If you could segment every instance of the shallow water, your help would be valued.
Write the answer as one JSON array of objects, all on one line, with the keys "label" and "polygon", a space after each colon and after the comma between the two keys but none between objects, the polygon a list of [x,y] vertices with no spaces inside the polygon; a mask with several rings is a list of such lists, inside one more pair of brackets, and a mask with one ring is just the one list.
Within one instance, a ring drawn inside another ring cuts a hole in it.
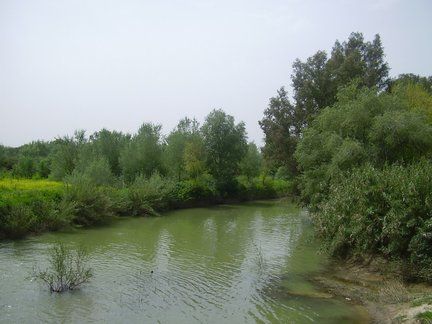
[{"label": "shallow water", "polygon": [[[174,211],[158,218],[130,218],[122,219],[109,226],[63,233],[50,233],[20,241],[0,243],[0,322],[26,323],[46,322],[179,323],[306,323],[310,322],[329,323],[349,323],[361,321],[357,308],[319,292],[307,279],[324,268],[326,263],[323,257],[316,253],[318,247],[310,241],[310,225],[304,212],[291,204],[267,201],[243,204]],[[94,276],[90,282],[78,290],[59,294],[52,293],[43,285],[28,279],[35,265],[42,268],[46,265],[47,249],[54,243],[60,241],[72,246],[82,245],[89,249]]]}]

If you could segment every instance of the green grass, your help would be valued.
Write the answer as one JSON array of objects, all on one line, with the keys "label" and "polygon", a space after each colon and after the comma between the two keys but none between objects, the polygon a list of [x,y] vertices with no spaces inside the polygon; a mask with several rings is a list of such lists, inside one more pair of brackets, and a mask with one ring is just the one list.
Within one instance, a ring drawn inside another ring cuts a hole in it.
[{"label": "green grass", "polygon": [[416,320],[417,318],[420,322],[421,323],[429,324],[432,323],[432,311],[425,311],[427,312],[420,313],[416,315]]},{"label": "green grass", "polygon": [[37,190],[48,191],[57,190],[63,188],[64,184],[62,182],[46,180],[46,179],[41,180],[23,179],[18,179],[6,178],[4,179],[0,179],[0,192],[12,190]]},{"label": "green grass", "polygon": [[27,205],[36,201],[59,200],[63,193],[65,185],[61,182],[45,180],[17,179],[0,179],[0,207],[22,205]]},{"label": "green grass", "polygon": [[412,306],[415,307],[423,305],[423,304],[432,305],[432,295],[427,295],[429,296],[424,296],[416,299],[412,302]]},{"label": "green grass", "polygon": [[63,226],[69,222],[66,218],[64,211],[68,211],[72,208],[61,203],[65,188],[64,183],[45,180],[15,179],[0,179],[0,238],[20,238],[31,232],[39,232],[57,229]]}]

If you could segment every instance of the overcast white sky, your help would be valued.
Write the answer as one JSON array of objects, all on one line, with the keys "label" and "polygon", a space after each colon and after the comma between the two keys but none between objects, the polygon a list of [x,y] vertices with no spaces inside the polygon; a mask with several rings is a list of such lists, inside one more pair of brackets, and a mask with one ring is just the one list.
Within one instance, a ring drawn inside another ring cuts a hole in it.
[{"label": "overcast white sky", "polygon": [[0,0],[0,144],[17,146],[36,139],[51,139],[60,135],[72,134],[75,129],[84,129],[91,133],[104,127],[134,133],[143,121],[162,123],[165,134],[170,131],[183,116],[196,117],[201,121],[212,108],[220,108],[246,122],[249,138],[261,145],[263,136],[258,125],[269,99],[281,85],[290,86],[291,66],[295,58],[304,59],[321,49],[329,50],[336,39],[345,40],[352,31],[362,31],[368,41],[377,33],[381,34],[392,76],[408,72],[424,75],[432,75],[432,1],[372,0],[335,0],[329,1],[283,0],[169,0],[165,1],[103,0]]}]

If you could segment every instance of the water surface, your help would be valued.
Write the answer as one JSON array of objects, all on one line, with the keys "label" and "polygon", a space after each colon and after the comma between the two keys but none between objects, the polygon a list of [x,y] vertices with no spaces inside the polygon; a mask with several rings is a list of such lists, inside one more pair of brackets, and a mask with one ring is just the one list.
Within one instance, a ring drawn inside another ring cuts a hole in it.
[{"label": "water surface", "polygon": [[[0,322],[28,323],[42,322],[183,323],[307,323],[311,322],[328,323],[351,323],[360,320],[357,309],[336,298],[330,298],[313,287],[308,278],[325,267],[325,259],[317,253],[317,246],[310,241],[310,225],[304,212],[288,202],[271,202],[267,201],[243,204],[181,210],[168,213],[163,217],[122,219],[109,226],[63,233],[50,233],[20,241],[0,243]],[[62,242],[72,246],[82,245],[89,249],[94,276],[90,282],[79,290],[60,294],[50,293],[46,287],[28,279],[35,265],[44,268],[47,258],[47,249],[56,242]]]}]

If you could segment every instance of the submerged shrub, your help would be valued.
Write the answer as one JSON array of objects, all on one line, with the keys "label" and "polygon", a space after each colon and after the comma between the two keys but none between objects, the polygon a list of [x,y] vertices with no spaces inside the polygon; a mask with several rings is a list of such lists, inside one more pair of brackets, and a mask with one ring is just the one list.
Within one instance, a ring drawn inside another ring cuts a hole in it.
[{"label": "submerged shrub", "polygon": [[38,271],[35,275],[36,279],[37,279],[48,285],[51,292],[62,292],[75,289],[90,280],[93,274],[92,269],[87,266],[88,256],[87,252],[81,248],[74,250],[67,247],[63,244],[57,244],[52,247],[49,253],[49,268],[42,271]]}]

